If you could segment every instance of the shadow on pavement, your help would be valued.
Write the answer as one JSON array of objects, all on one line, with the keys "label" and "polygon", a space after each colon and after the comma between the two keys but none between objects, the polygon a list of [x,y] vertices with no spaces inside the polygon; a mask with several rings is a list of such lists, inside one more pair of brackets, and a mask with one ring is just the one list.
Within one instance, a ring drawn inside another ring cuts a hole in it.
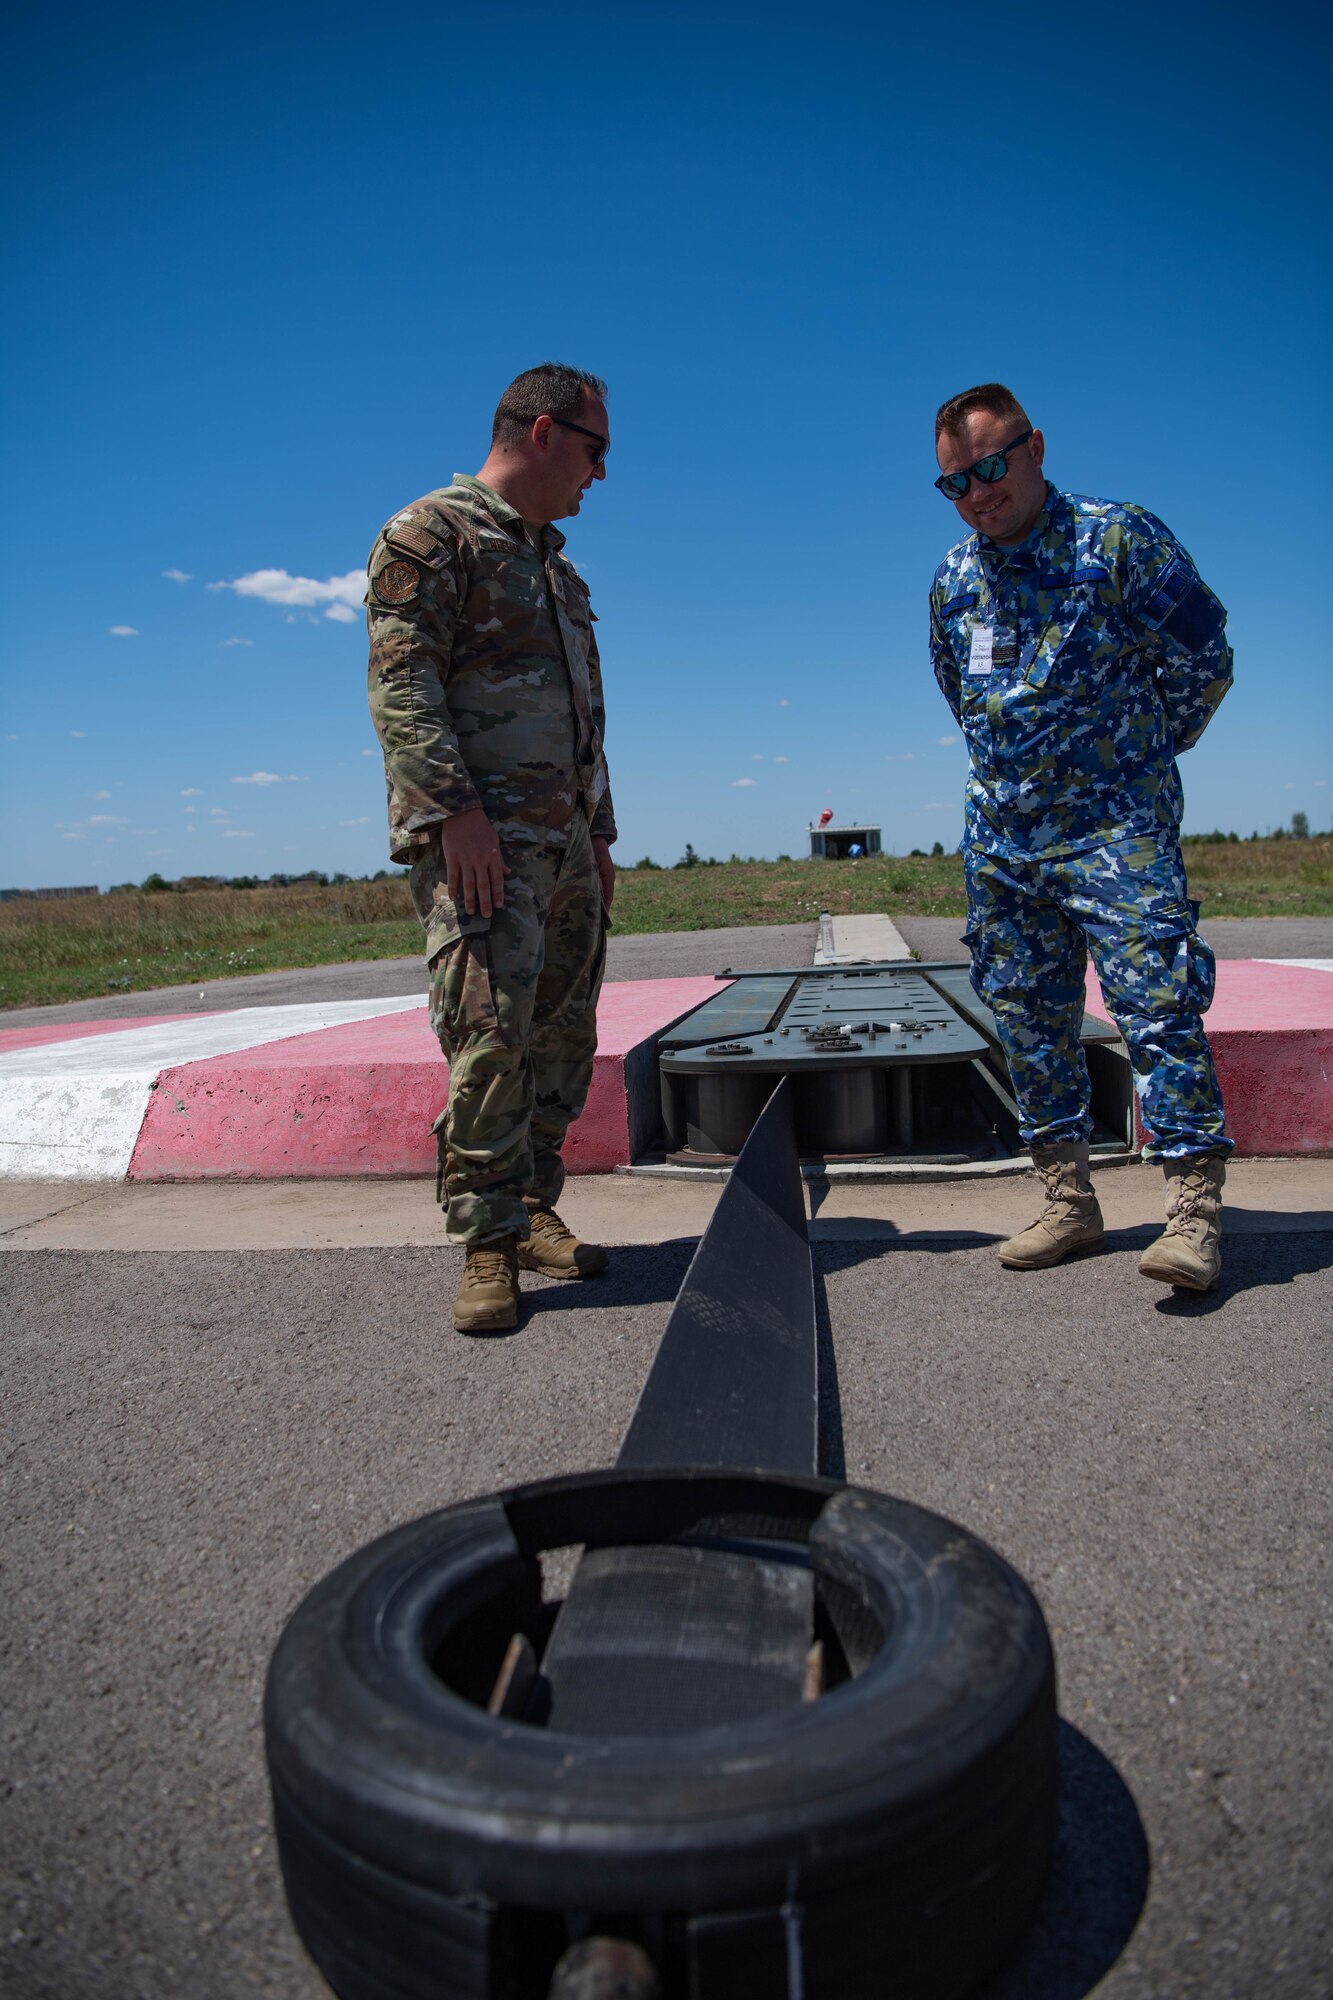
[{"label": "shadow on pavement", "polygon": [[1028,1940],[1004,1974],[985,1988],[977,2000],[1083,2000],[1114,1965],[1134,1931],[1146,1899],[1150,1876],[1150,1853],[1145,1829],[1130,1791],[1109,1760],[1071,1724],[1062,1720],[1058,1727],[1059,1797],[1056,1842],[1051,1875]]},{"label": "shadow on pavement", "polygon": [[660,1302],[670,1304],[675,1298],[697,1245],[698,1238],[673,1239],[661,1244],[620,1246],[612,1248],[610,1269],[593,1278],[577,1282],[537,1278],[524,1273],[522,1288],[525,1310],[520,1320],[542,1312],[577,1307],[580,1312],[623,1308]]},{"label": "shadow on pavement", "polygon": [[[1290,1284],[1299,1277],[1333,1269],[1333,1233],[1313,1218],[1310,1233],[1286,1230],[1268,1235],[1223,1236],[1222,1272],[1217,1287],[1209,1293],[1192,1293],[1179,1288],[1166,1293],[1157,1301],[1157,1311],[1167,1316],[1189,1319],[1206,1316],[1219,1310],[1238,1295],[1263,1288]],[[1134,1232],[1135,1238],[1150,1240],[1150,1232]],[[1290,1216],[1281,1219],[1289,1225]]]}]

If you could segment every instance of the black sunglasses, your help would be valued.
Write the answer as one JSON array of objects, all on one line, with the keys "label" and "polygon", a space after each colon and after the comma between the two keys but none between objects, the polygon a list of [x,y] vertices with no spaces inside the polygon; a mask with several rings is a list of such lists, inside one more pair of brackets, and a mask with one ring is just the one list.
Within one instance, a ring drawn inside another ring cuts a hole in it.
[{"label": "black sunglasses", "polygon": [[1033,429],[1028,429],[1017,436],[998,451],[986,454],[967,470],[941,474],[933,483],[944,496],[953,500],[960,499],[967,493],[972,477],[985,484],[993,484],[1004,478],[1007,471],[1007,455],[1032,437]]},{"label": "black sunglasses", "polygon": [[592,441],[597,448],[590,457],[594,468],[603,463],[609,451],[609,439],[594,431],[571,421],[552,415],[552,422],[578,433]]}]

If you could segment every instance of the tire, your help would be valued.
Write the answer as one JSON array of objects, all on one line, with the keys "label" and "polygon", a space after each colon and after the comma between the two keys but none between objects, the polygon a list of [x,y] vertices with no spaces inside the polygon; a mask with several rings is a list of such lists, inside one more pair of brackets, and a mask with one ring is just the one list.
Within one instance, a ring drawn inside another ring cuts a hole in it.
[{"label": "tire", "polygon": [[[827,1482],[724,1473],[609,1473],[538,1484],[446,1509],[388,1534],[341,1565],[297,1607],[273,1655],[264,1702],[266,1743],[282,1872],[295,1927],[340,2000],[539,2000],[567,1943],[591,1927],[644,1942],[661,1969],[665,1994],[696,2000],[940,1999],[969,1992],[1011,1952],[1034,1912],[1051,1857],[1056,1799],[1054,1661],[1039,1605],[1020,1577],[986,1545],[949,1521],[905,1502]],[[573,1544],[620,1547],[681,1541],[720,1544],[811,1566],[829,1676],[823,1698],[745,1724],[672,1737],[591,1737],[491,1717],[483,1707],[510,1636],[523,1629],[539,1655],[554,1614],[541,1598],[540,1552]]]}]

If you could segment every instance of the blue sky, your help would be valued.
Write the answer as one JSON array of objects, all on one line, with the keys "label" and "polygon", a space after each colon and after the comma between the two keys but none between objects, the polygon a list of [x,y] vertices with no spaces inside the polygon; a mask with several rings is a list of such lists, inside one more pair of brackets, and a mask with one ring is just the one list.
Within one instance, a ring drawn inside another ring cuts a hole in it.
[{"label": "blue sky", "polygon": [[879,821],[894,851],[959,838],[965,755],[927,667],[925,593],[957,518],[931,487],[933,408],[970,381],[1006,379],[1044,429],[1057,484],[1148,504],[1180,535],[1230,611],[1238,683],[1185,769],[1188,829],[1333,822],[1327,527],[1319,508],[1330,486],[1330,56],[1327,10],[1306,4],[909,9],[748,4],[390,9],[329,5],[90,8],[26,11],[6,45],[6,548],[0,883],[22,885],[385,865],[383,785],[366,709],[358,572],[381,520],[411,498],[482,462],[498,392],[518,370],[552,356],[608,377],[614,451],[569,540],[599,611],[622,859],[799,852],[819,810]]}]

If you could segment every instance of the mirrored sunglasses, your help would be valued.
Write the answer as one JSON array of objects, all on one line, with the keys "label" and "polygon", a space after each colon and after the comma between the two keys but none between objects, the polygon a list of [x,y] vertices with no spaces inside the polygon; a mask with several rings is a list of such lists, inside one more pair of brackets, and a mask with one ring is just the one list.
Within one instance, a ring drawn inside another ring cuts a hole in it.
[{"label": "mirrored sunglasses", "polygon": [[967,493],[972,477],[984,484],[994,484],[1005,477],[1007,470],[1007,455],[1032,437],[1033,431],[1029,428],[1010,441],[1001,450],[986,454],[967,470],[941,474],[933,483],[946,498],[953,500],[960,499]]}]

